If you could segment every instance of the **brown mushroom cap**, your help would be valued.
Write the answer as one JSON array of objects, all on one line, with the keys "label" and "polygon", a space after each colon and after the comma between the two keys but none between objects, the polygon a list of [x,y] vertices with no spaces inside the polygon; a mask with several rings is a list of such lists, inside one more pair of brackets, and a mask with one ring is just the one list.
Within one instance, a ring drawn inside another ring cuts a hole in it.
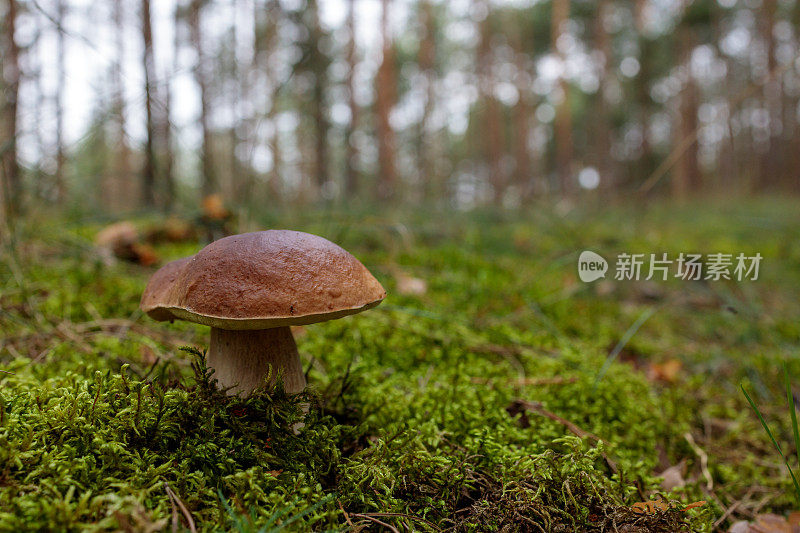
[{"label": "brown mushroom cap", "polygon": [[285,230],[269,230],[226,237],[210,244],[193,256],[168,263],[153,275],[144,292],[140,306],[151,317],[157,320],[183,319],[218,328],[231,330],[262,329],[319,322],[357,313],[378,305],[387,294],[382,286],[358,260],[342,248],[321,237],[301,232]]}]

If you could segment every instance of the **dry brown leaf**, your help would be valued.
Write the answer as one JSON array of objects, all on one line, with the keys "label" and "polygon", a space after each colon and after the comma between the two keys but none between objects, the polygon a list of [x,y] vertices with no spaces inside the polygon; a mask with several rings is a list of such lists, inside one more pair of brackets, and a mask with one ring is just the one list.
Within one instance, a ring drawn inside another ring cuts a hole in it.
[{"label": "dry brown leaf", "polygon": [[226,220],[230,215],[230,211],[225,206],[221,195],[215,193],[204,197],[202,203],[202,208],[206,217],[212,220]]},{"label": "dry brown leaf", "polygon": [[[639,514],[652,514],[669,510],[674,507],[670,503],[660,498],[657,500],[653,500],[645,502],[637,502],[631,505],[632,512]],[[680,510],[684,511],[705,505],[707,501],[698,501],[687,505]]]},{"label": "dry brown leaf", "polygon": [[661,499],[643,502],[637,502],[631,505],[631,509],[638,514],[653,514],[659,511],[665,511],[671,508],[670,504]]},{"label": "dry brown leaf", "polygon": [[661,381],[669,383],[674,383],[678,378],[682,369],[682,362],[677,359],[669,359],[660,363],[651,363],[648,368],[647,372],[648,378],[652,381]]}]

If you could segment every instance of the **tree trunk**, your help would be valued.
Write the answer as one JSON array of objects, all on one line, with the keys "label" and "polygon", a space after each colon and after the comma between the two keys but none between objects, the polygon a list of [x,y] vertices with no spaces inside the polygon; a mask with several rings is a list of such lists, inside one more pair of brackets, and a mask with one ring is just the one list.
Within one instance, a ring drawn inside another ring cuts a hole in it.
[{"label": "tree trunk", "polygon": [[501,166],[504,146],[501,111],[499,104],[494,95],[495,84],[493,68],[493,59],[492,36],[490,21],[490,4],[485,0],[476,0],[475,4],[486,13],[486,18],[480,22],[477,56],[477,80],[479,101],[483,106],[482,119],[483,137],[483,155],[489,167],[489,180],[493,193],[493,202],[498,205],[502,203],[505,190],[505,180]]},{"label": "tree trunk", "polygon": [[678,31],[680,54],[680,60],[687,70],[687,79],[678,97],[677,116],[677,124],[673,145],[673,149],[683,150],[675,166],[672,181],[672,195],[678,199],[684,199],[692,192],[699,190],[701,183],[696,137],[697,125],[697,113],[699,102],[699,93],[697,85],[689,70],[689,65],[694,44],[694,35],[691,28],[684,25]]},{"label": "tree trunk", "polygon": [[359,108],[355,96],[355,71],[357,67],[356,44],[355,5],[355,0],[348,0],[347,26],[349,34],[348,38],[347,55],[348,68],[346,82],[348,90],[348,100],[350,112],[350,117],[345,136],[345,189],[346,197],[350,199],[357,195],[359,187],[358,152],[356,145],[355,134],[358,127]]},{"label": "tree trunk", "polygon": [[531,78],[528,72],[526,61],[527,60],[521,35],[517,32],[514,39],[515,59],[517,73],[516,80],[516,86],[518,94],[518,99],[513,111],[515,126],[515,183],[520,197],[523,201],[531,197],[534,191],[531,160],[529,148],[529,134],[531,111],[531,107],[528,96],[534,92],[530,84]]},{"label": "tree trunk", "polygon": [[651,64],[651,52],[652,44],[650,38],[646,35],[645,24],[645,16],[646,0],[636,0],[634,4],[634,21],[637,33],[640,51],[639,58],[640,69],[634,83],[635,97],[639,126],[641,133],[641,147],[638,162],[634,167],[637,175],[634,177],[640,180],[645,180],[655,168],[655,162],[649,132],[649,118],[651,114],[651,103],[650,90],[652,65]]},{"label": "tree trunk", "polygon": [[203,47],[203,38],[201,24],[201,10],[204,0],[192,0],[189,11],[188,21],[191,44],[195,49],[197,57],[197,63],[194,70],[195,79],[200,91],[200,122],[202,134],[201,163],[202,169],[201,195],[205,197],[217,192],[217,186],[212,151],[212,136],[209,124],[210,95],[208,78],[206,71],[206,60]]},{"label": "tree trunk", "polygon": [[172,114],[172,80],[178,71],[177,56],[179,47],[178,28],[178,6],[176,5],[173,20],[174,41],[171,53],[169,71],[164,84],[164,103],[163,114],[160,122],[161,136],[163,145],[161,159],[163,163],[164,199],[163,205],[166,211],[173,211],[176,195],[176,189],[174,171],[174,163],[175,159],[171,124]]},{"label": "tree trunk", "polygon": [[605,191],[613,191],[618,184],[613,166],[613,159],[611,155],[612,139],[612,126],[607,94],[608,80],[613,77],[612,63],[613,55],[610,38],[604,24],[606,16],[611,5],[610,0],[600,0],[597,5],[597,12],[594,28],[596,47],[603,55],[603,65],[600,76],[599,87],[596,97],[596,112],[591,120],[593,125],[593,153],[592,161],[596,166],[601,179],[601,185]]},{"label": "tree trunk", "polygon": [[761,25],[762,40],[764,41],[767,67],[769,77],[763,88],[763,101],[769,117],[767,144],[760,157],[760,189],[773,189],[778,187],[784,182],[780,178],[781,169],[780,130],[782,110],[782,99],[781,74],[776,74],[777,64],[775,53],[776,44],[773,31],[777,6],[777,0],[764,0],[762,4]]},{"label": "tree trunk", "polygon": [[123,66],[125,62],[125,28],[124,23],[123,0],[114,0],[112,17],[115,31],[115,51],[116,55],[111,74],[113,97],[113,112],[116,123],[114,134],[114,155],[110,173],[106,178],[101,196],[105,207],[111,211],[115,212],[125,207],[132,195],[134,185],[131,181],[131,157],[126,130],[126,106],[123,76]]},{"label": "tree trunk", "polygon": [[[575,190],[572,167],[573,150],[572,119],[570,105],[570,87],[564,75],[559,76],[558,85],[561,99],[555,106],[554,134],[556,169],[562,195],[568,196],[574,194]],[[557,45],[559,38],[564,30],[565,23],[568,21],[570,9],[570,0],[553,0],[552,15],[552,27],[551,31],[552,47],[559,59],[563,62],[565,58]]]},{"label": "tree trunk", "polygon": [[311,18],[310,53],[311,63],[310,67],[314,78],[313,91],[312,111],[314,124],[314,136],[315,144],[313,173],[315,178],[315,183],[318,195],[324,194],[328,186],[329,179],[328,168],[328,145],[327,138],[329,129],[326,100],[327,94],[327,73],[328,61],[321,49],[324,36],[320,21],[317,0],[308,0],[307,8],[310,12]]},{"label": "tree trunk", "polygon": [[396,192],[397,178],[395,163],[395,136],[390,121],[390,115],[396,99],[395,56],[389,26],[389,0],[382,0],[381,30],[383,43],[382,48],[383,58],[377,73],[376,101],[379,171],[377,190],[377,196],[379,200],[385,201],[393,198]]},{"label": "tree trunk", "polygon": [[19,48],[15,38],[17,10],[18,6],[16,0],[9,0],[6,8],[3,32],[5,39],[3,50],[3,56],[0,71],[0,81],[3,85],[4,100],[2,120],[3,128],[0,138],[0,158],[2,177],[0,184],[0,197],[3,201],[4,213],[8,221],[12,221],[21,210],[22,192],[21,174],[17,158],[17,112],[20,77],[19,54]]},{"label": "tree trunk", "polygon": [[434,194],[438,188],[438,178],[435,171],[434,160],[434,140],[430,134],[429,127],[430,118],[435,105],[436,61],[436,33],[435,20],[431,0],[423,0],[420,5],[420,26],[422,32],[418,57],[419,68],[424,80],[425,90],[423,113],[419,124],[418,143],[418,174],[423,196],[428,202],[434,199]]},{"label": "tree trunk", "polygon": [[56,17],[57,27],[57,49],[56,53],[57,67],[56,108],[56,149],[55,196],[56,202],[62,202],[66,195],[66,189],[64,173],[65,165],[64,128],[63,124],[64,108],[63,92],[66,81],[65,59],[66,53],[63,25],[66,14],[65,0],[57,0],[57,12]]},{"label": "tree trunk", "polygon": [[155,89],[153,85],[155,79],[151,19],[150,0],[141,0],[141,13],[143,48],[143,66],[145,77],[145,101],[146,123],[145,160],[142,172],[142,202],[145,207],[153,207],[156,203],[156,196],[155,191],[157,166],[155,150],[155,121],[153,113],[153,93]]}]

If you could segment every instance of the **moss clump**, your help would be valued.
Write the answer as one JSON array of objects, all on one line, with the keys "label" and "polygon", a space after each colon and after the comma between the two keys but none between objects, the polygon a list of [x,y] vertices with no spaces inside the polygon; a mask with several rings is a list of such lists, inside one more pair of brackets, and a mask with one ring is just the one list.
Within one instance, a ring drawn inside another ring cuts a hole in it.
[{"label": "moss clump", "polygon": [[[502,529],[529,522],[533,531],[580,527],[590,529],[637,518],[625,512],[634,487],[619,476],[611,477],[598,449],[574,437],[552,439],[522,428],[501,409],[482,423],[465,416],[459,421],[442,411],[424,423],[396,417],[391,411],[342,424],[347,412],[366,411],[370,403],[351,400],[365,391],[347,379],[334,384],[335,398],[309,394],[287,397],[279,385],[246,398],[230,397],[218,391],[200,353],[193,351],[195,375],[186,381],[137,379],[125,365],[118,373],[95,371],[91,379],[76,371],[42,381],[29,374],[30,366],[17,360],[15,374],[4,377],[0,406],[0,465],[0,529],[11,531],[27,529],[51,530],[114,529],[129,524],[164,525],[175,512],[167,491],[168,484],[203,530],[233,526],[245,518],[256,525],[280,514],[277,525],[292,518],[288,510],[314,510],[291,522],[292,527],[317,529],[342,526],[350,515],[377,513],[422,530],[453,526],[458,530]],[[430,407],[428,400],[407,406],[419,411]],[[445,395],[463,394],[462,389],[442,387]],[[505,439],[515,433],[519,444],[510,447]],[[521,431],[536,445],[524,445]],[[305,424],[296,435],[293,427],[301,420]],[[365,382],[358,372],[354,381]]]}]

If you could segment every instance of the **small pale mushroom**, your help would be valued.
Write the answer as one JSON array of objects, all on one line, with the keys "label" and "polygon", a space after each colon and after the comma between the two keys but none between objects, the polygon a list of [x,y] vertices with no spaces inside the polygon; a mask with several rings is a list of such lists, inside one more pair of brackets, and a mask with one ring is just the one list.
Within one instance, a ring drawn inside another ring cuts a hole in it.
[{"label": "small pale mushroom", "polygon": [[290,327],[341,318],[376,306],[387,296],[384,288],[354,256],[326,239],[306,233],[286,230],[269,230],[226,237],[209,244],[195,255],[168,263],[152,276],[143,294],[140,306],[151,318],[161,321],[180,319],[211,326],[211,340],[206,361],[220,385],[234,393],[248,393],[265,383],[271,367],[273,380],[280,371],[286,392],[295,393],[302,391],[306,384],[296,345]]}]

